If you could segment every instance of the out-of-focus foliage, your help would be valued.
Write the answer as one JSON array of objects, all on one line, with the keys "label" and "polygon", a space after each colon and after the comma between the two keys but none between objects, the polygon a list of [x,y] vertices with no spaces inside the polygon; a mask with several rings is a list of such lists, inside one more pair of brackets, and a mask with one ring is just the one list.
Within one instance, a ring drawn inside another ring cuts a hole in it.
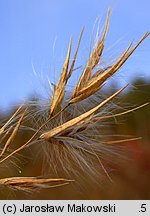
[{"label": "out-of-focus foliage", "polygon": [[[105,166],[109,168],[110,175],[114,182],[110,182],[106,175],[102,180],[97,178],[96,182],[92,181],[90,177],[88,182],[88,179],[85,186],[84,183],[84,176],[77,184],[73,182],[67,186],[43,191],[37,194],[33,194],[29,197],[20,192],[15,193],[11,191],[5,191],[1,192],[0,197],[2,199],[27,199],[25,198],[32,199],[150,199],[150,191],[149,189],[150,175],[150,105],[143,108],[122,116],[116,119],[115,123],[110,121],[110,125],[112,134],[132,135],[135,137],[142,137],[141,140],[127,142],[123,144],[122,153],[125,157],[120,161],[116,156],[114,163],[110,162]],[[41,175],[42,163],[42,157],[39,146],[35,145],[19,153],[22,155],[16,155],[17,159],[11,158],[14,163],[2,165],[0,166],[1,172],[0,177],[11,176],[37,176]],[[127,93],[120,97],[119,104],[120,107],[128,106],[129,108],[136,105],[140,105],[150,101],[150,82],[141,79],[135,81]],[[16,143],[15,144],[17,147],[23,145],[21,144],[31,136],[25,129],[22,133],[17,135]],[[1,112],[0,117],[1,121],[6,118]],[[29,119],[26,123],[29,127],[31,123]],[[50,177],[55,177],[55,174],[52,172]],[[59,177],[64,177],[60,171]],[[17,162],[19,158],[20,163]],[[16,161],[17,166],[14,165]]]}]

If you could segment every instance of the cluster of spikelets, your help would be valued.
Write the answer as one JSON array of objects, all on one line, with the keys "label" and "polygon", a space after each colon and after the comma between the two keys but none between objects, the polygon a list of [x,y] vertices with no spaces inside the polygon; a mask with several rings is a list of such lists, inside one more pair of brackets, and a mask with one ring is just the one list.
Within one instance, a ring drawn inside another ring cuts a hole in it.
[{"label": "cluster of spikelets", "polygon": [[[69,183],[69,180],[68,180],[61,178],[55,178],[35,177],[9,177],[11,178],[6,178],[0,179],[0,187],[5,187],[11,189],[17,190],[21,190],[27,192],[29,192],[33,190],[34,189],[36,189],[36,191],[43,188],[50,188],[64,185]],[[0,154],[1,163],[8,158],[5,157],[5,155],[9,149],[10,145],[12,144],[24,118],[27,110],[27,108],[24,110],[19,114],[25,104],[22,104],[16,111],[12,116],[3,126],[0,130],[0,144],[4,144],[2,143],[6,140],[5,144],[4,145]],[[8,157],[13,155],[15,152],[13,151]],[[4,159],[3,157],[4,155]]]},{"label": "cluster of spikelets", "polygon": [[[81,32],[75,53],[72,62],[71,57],[72,38],[70,41],[66,58],[58,82],[54,87],[54,90],[50,99],[48,107],[37,114],[31,112],[30,108],[31,104],[27,102],[20,106],[14,114],[3,126],[0,130],[0,142],[3,147],[0,154],[0,164],[1,164],[22,150],[34,144],[34,145],[40,143],[41,150],[45,155],[45,163],[47,163],[47,167],[53,167],[57,171],[57,165],[63,169],[67,174],[74,173],[78,174],[79,170],[86,172],[91,176],[96,174],[100,171],[100,167],[109,178],[110,178],[103,164],[104,157],[108,158],[111,153],[116,153],[113,149],[113,144],[127,141],[130,139],[127,139],[105,142],[101,135],[101,122],[109,118],[113,118],[117,116],[123,115],[146,105],[144,104],[129,110],[119,113],[111,114],[107,114],[110,107],[108,104],[122,92],[127,86],[122,88],[107,98],[103,99],[100,97],[99,92],[109,78],[115,74],[122,66],[140,44],[148,37],[149,33],[145,34],[138,43],[133,47],[131,42],[128,47],[113,65],[99,69],[97,69],[101,61],[104,48],[104,43],[108,30],[110,15],[110,11],[109,9],[103,33],[99,41],[94,48],[86,64],[76,85],[69,96],[66,94],[66,85],[74,70],[78,52],[83,32]],[[13,177],[13,178],[0,179],[0,185],[22,190],[37,188],[47,188],[69,183],[70,180],[58,178],[56,179],[32,177]],[[8,150],[13,143],[16,135],[23,124],[24,120],[32,116],[36,123],[32,128],[34,133],[27,142],[25,142],[22,146],[8,154]],[[44,176],[50,173],[44,172]]]}]

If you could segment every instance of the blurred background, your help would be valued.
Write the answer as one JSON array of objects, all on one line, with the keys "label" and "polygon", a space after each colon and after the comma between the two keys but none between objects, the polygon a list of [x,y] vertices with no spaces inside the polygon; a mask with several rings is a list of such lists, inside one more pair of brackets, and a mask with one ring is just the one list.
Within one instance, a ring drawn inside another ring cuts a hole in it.
[{"label": "blurred background", "polygon": [[[77,62],[77,67],[85,63],[90,52],[90,44],[94,43],[95,35],[99,27],[100,34],[104,25],[108,7],[112,7],[112,13],[109,31],[106,41],[106,46],[104,58],[104,62],[108,63],[118,57],[133,39],[137,42],[142,36],[146,32],[150,30],[150,16],[149,12],[150,2],[147,0],[140,1],[116,0],[107,1],[101,0],[85,1],[87,0],[68,1],[34,0],[26,1],[12,0],[2,0],[0,3],[0,24],[1,28],[0,43],[0,90],[1,94],[0,99],[0,122],[5,121],[25,98],[30,98],[36,95],[47,97],[47,86],[48,81],[56,83],[65,57],[70,36],[73,35],[73,49],[77,42],[79,34],[84,25],[85,29]],[[128,134],[134,137],[142,137],[141,140],[126,143],[124,150],[125,160],[120,160],[114,157],[114,165],[111,161],[111,170],[110,174],[114,183],[110,183],[107,177],[97,180],[98,185],[90,179],[86,181],[86,187],[83,181],[79,181],[77,185],[71,184],[70,185],[43,191],[37,194],[30,194],[30,196],[20,192],[2,191],[0,195],[1,199],[83,199],[150,199],[150,191],[149,187],[150,177],[150,105],[124,116],[120,117],[117,124],[111,124],[111,128],[112,134]],[[130,88],[121,96],[119,105],[122,107],[127,104],[136,106],[150,101],[150,73],[149,68],[150,44],[150,37],[143,42],[119,72],[111,80],[108,87],[105,91],[109,94],[117,88],[129,82]],[[40,171],[41,161],[34,157],[37,148],[22,152],[22,159],[18,168],[10,167],[1,167],[1,177],[18,176],[26,176],[41,175]],[[15,147],[20,146],[30,135],[25,131],[16,138]]]}]

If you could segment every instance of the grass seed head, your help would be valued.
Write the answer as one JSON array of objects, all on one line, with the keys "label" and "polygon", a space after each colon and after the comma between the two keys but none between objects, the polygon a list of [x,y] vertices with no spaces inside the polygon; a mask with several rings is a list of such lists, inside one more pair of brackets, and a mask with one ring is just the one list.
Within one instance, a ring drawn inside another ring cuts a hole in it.
[{"label": "grass seed head", "polygon": [[[118,157],[118,153],[114,150],[113,145],[135,139],[140,139],[138,138],[134,138],[115,140],[105,140],[103,134],[103,121],[108,119],[126,114],[144,106],[145,104],[121,113],[114,114],[107,114],[112,112],[113,101],[127,86],[122,88],[107,98],[100,97],[100,90],[109,78],[113,76],[123,65],[140,44],[148,37],[150,33],[146,33],[136,45],[132,47],[132,42],[114,64],[97,70],[98,63],[99,65],[104,51],[105,44],[104,44],[108,29],[110,17],[110,10],[109,8],[104,31],[99,41],[94,48],[86,64],[76,85],[72,90],[68,99],[66,95],[66,89],[67,83],[73,72],[77,57],[83,32],[82,28],[74,56],[70,66],[72,39],[70,41],[67,54],[58,82],[55,86],[51,101],[47,111],[38,112],[38,114],[30,112],[31,113],[26,114],[28,118],[34,118],[36,124],[32,126],[32,131],[35,131],[28,141],[24,143],[18,148],[6,156],[4,155],[12,143],[22,123],[25,113],[23,111],[13,130],[11,127],[13,120],[19,113],[23,106],[22,104],[18,109],[0,130],[1,142],[5,139],[12,129],[12,132],[2,150],[1,155],[0,164],[12,157],[23,149],[35,144],[35,143],[40,146],[39,151],[43,150],[44,159],[43,162],[46,168],[51,166],[56,173],[60,170],[64,170],[68,177],[72,173],[77,176],[81,172],[93,177],[101,175],[101,170],[111,180],[104,164],[111,159],[112,154]],[[48,188],[49,183],[56,182],[55,187],[69,182],[64,179],[55,179],[31,177],[14,177],[10,178],[0,179],[0,185],[11,187],[21,190],[27,190],[35,188]],[[45,168],[46,172],[44,174],[50,170]]]}]

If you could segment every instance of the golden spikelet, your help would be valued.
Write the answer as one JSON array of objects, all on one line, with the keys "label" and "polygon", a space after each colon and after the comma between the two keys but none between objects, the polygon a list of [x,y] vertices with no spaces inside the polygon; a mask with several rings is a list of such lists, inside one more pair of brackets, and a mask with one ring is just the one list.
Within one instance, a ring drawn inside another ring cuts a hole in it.
[{"label": "golden spikelet", "polygon": [[[4,178],[0,179],[0,186],[1,188],[5,188],[27,192],[32,192],[33,190],[37,191],[43,189],[47,189],[55,187],[63,186],[68,184],[73,180],[68,180],[63,178],[59,178],[37,177],[7,177],[9,178]],[[11,134],[7,140],[6,143],[3,148],[1,153],[0,154],[0,158],[5,155],[6,152],[14,140],[16,136],[24,118],[27,110],[27,107],[22,113]],[[11,117],[5,124],[2,128],[2,132],[3,134],[6,128],[13,120],[18,114],[19,112],[22,108],[24,104],[22,104]],[[10,126],[0,140],[1,143],[5,140],[7,136],[10,132],[12,130],[12,126]],[[11,154],[5,157],[0,161],[4,161],[8,158],[14,155],[15,153],[15,151],[14,150]]]},{"label": "golden spikelet", "polygon": [[11,117],[3,126],[0,130],[0,135],[4,132],[7,127],[17,115],[24,105],[24,103],[19,106],[19,107]]},{"label": "golden spikelet", "polygon": [[70,57],[71,47],[72,43],[72,39],[70,39],[70,43],[69,44],[67,56],[65,61],[64,64],[58,83],[55,87],[54,92],[51,103],[50,110],[50,116],[54,115],[56,112],[60,110],[62,101],[64,97],[65,91],[65,87],[67,82],[68,76],[68,69]]},{"label": "golden spikelet", "polygon": [[61,125],[56,128],[53,129],[41,135],[40,138],[45,140],[50,141],[48,140],[62,133],[64,133],[64,132],[72,127],[78,126],[78,124],[82,122],[82,124],[85,124],[86,123],[86,119],[88,119],[88,120],[92,118],[92,116],[95,112],[106,104],[110,101],[115,97],[122,91],[126,88],[126,86],[124,87],[112,95],[97,106],[81,115]]},{"label": "golden spikelet", "polygon": [[108,29],[109,22],[110,16],[110,8],[108,11],[108,15],[106,20],[106,24],[105,27],[104,32],[99,42],[89,58],[89,59],[82,73],[77,85],[76,86],[72,94],[72,98],[76,97],[78,93],[87,83],[90,79],[91,77],[91,73],[92,71],[96,66],[99,62],[104,48],[104,42]]},{"label": "golden spikelet", "polygon": [[63,100],[65,93],[65,87],[69,78],[70,78],[74,69],[74,67],[76,60],[80,44],[84,29],[85,28],[83,28],[80,34],[80,35],[77,46],[72,63],[69,70],[69,66],[70,58],[72,42],[72,37],[69,44],[67,56],[65,61],[64,64],[62,71],[60,75],[58,83],[55,87],[53,96],[51,101],[50,112],[50,116],[52,116],[58,112],[61,108],[61,104]]},{"label": "golden spikelet", "polygon": [[[118,71],[125,62],[135,50],[143,41],[147,37],[149,36],[149,33],[146,33],[136,45],[131,49],[132,43],[131,43],[120,57],[114,65],[108,67],[108,71],[107,69],[99,70],[101,71],[96,71],[92,77],[91,75],[87,82],[86,80],[84,83],[84,86],[79,88],[78,85],[79,85],[78,83],[71,98],[69,102],[70,103],[75,103],[83,100],[87,98],[97,92],[102,87],[103,83],[117,71]],[[82,79],[81,77],[80,79]],[[81,76],[82,78],[82,75]]]},{"label": "golden spikelet", "polygon": [[0,158],[3,156],[13,141],[17,133],[22,122],[26,112],[26,109],[22,114],[16,125],[16,126],[13,131],[9,138],[8,139],[3,149],[2,148],[2,152],[0,154]]},{"label": "golden spikelet", "polygon": [[6,178],[0,179],[0,187],[3,187],[1,186],[15,190],[30,192],[32,192],[34,190],[46,189],[60,186],[67,185],[72,180],[69,180],[61,178],[51,178],[33,177],[9,177],[11,178]]}]

